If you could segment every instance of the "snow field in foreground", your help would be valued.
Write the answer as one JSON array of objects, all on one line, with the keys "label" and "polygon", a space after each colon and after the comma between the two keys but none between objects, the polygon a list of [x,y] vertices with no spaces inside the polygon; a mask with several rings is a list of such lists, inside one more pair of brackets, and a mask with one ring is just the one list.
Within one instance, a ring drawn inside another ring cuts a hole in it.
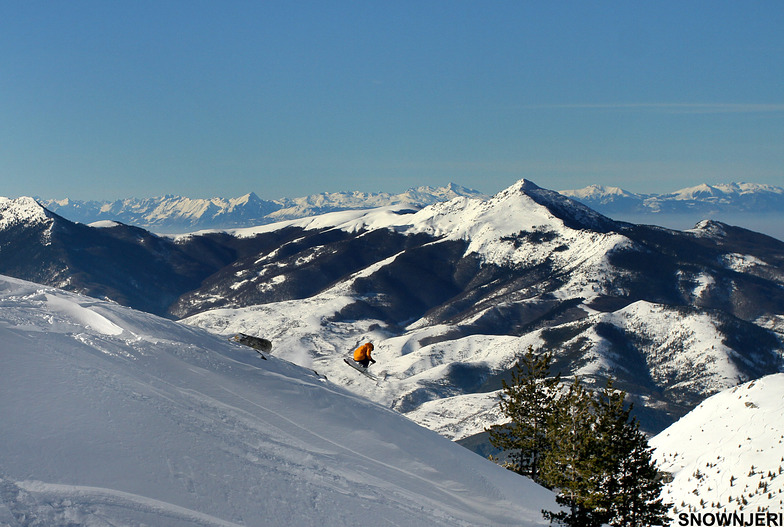
[{"label": "snow field in foreground", "polygon": [[161,525],[183,526],[268,525],[544,525],[540,509],[555,507],[552,494],[392,412],[332,384],[309,371],[277,358],[261,361],[255,351],[194,328],[111,304],[0,276],[0,423],[0,524],[114,526]]}]

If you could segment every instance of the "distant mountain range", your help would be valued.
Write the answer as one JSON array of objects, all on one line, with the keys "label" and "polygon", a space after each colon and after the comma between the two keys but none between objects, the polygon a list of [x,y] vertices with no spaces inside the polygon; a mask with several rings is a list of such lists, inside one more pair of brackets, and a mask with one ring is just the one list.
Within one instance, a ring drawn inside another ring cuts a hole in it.
[{"label": "distant mountain range", "polygon": [[647,213],[656,214],[663,213],[690,214],[694,213],[709,214],[720,212],[752,212],[757,213],[772,212],[781,213],[784,209],[784,188],[769,185],[750,183],[731,183],[714,185],[703,184],[664,194],[647,194],[633,193],[617,187],[609,187],[593,185],[577,190],[565,190],[560,192],[606,215],[621,214]]},{"label": "distant mountain range", "polygon": [[[488,198],[480,192],[454,184],[441,187],[422,186],[402,193],[332,192],[301,197],[264,200],[253,192],[237,198],[218,198],[202,199],[174,196],[147,198],[130,198],[113,201],[83,201],[71,199],[38,199],[46,208],[72,221],[88,224],[107,220],[120,222],[160,233],[183,233],[206,229],[229,229],[247,227],[345,210],[366,209],[389,205],[404,205],[416,209],[457,197]],[[592,185],[581,189],[559,191],[564,195],[576,200],[607,216],[620,220],[655,224],[679,229],[688,228],[703,219],[713,219],[739,225],[784,239],[784,198],[784,188],[754,183],[730,183],[714,185],[704,184],[664,194],[650,194],[634,193],[621,188]],[[770,214],[777,219],[768,221]]]},{"label": "distant mountain range", "polygon": [[627,191],[617,187],[606,187],[594,185],[577,190],[567,190],[561,192],[616,220],[657,225],[680,230],[690,228],[701,220],[710,219],[740,226],[784,240],[784,189],[775,186],[750,183],[732,183],[715,185],[700,185],[664,194],[640,194]]},{"label": "distant mountain range", "polygon": [[418,208],[457,197],[480,197],[482,193],[454,184],[443,187],[419,187],[400,194],[353,192],[341,192],[325,193],[296,198],[286,198],[275,200],[264,200],[254,193],[231,199],[220,198],[200,199],[177,196],[167,196],[141,199],[131,198],[113,201],[82,201],[70,199],[38,199],[44,207],[72,221],[88,224],[105,220],[116,221],[161,233],[181,233],[205,229],[227,229],[252,226],[344,210],[365,209],[388,205],[402,205]]}]

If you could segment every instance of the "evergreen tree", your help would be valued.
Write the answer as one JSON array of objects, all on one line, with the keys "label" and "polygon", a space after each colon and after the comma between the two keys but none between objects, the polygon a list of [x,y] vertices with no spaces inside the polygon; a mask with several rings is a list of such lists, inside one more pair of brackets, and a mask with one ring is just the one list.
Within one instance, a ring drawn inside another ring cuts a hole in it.
[{"label": "evergreen tree", "polygon": [[507,453],[510,461],[507,467],[555,491],[557,503],[563,507],[560,511],[543,511],[544,516],[554,523],[577,527],[596,527],[606,524],[616,527],[650,527],[670,524],[667,513],[670,506],[663,503],[660,497],[663,481],[652,457],[652,450],[636,419],[631,417],[632,406],[625,404],[625,392],[614,390],[611,378],[603,390],[596,394],[584,387],[577,377],[565,394],[560,391],[560,375],[549,377],[552,353],[535,354],[530,347],[513,370],[511,382],[503,381],[499,407],[511,422],[489,428],[490,442]]},{"label": "evergreen tree", "polygon": [[548,426],[548,435],[552,448],[543,465],[543,480],[548,487],[556,491],[556,502],[566,508],[559,511],[542,511],[545,517],[558,524],[575,527],[599,527],[603,522],[604,516],[594,511],[594,505],[597,501],[596,472],[594,461],[598,446],[592,435],[595,416],[590,392],[581,385],[579,378],[575,378],[567,393],[560,398]]},{"label": "evergreen tree", "polygon": [[509,468],[520,474],[530,476],[533,480],[541,483],[540,465],[549,447],[548,442],[547,427],[557,399],[560,376],[548,377],[553,353],[535,354],[531,346],[512,371],[511,382],[502,381],[502,391],[499,402],[500,410],[511,419],[508,424],[492,426],[489,430],[489,439],[492,445],[506,452],[510,459]]},{"label": "evergreen tree", "polygon": [[625,392],[614,391],[611,379],[595,400],[596,414],[595,439],[601,446],[596,462],[596,470],[599,475],[597,499],[592,505],[611,526],[644,527],[668,524],[670,520],[667,515],[670,505],[664,504],[660,495],[664,483],[652,457],[652,451],[645,436],[639,429],[639,422],[629,415],[633,406],[624,407]]},{"label": "evergreen tree", "polygon": [[562,525],[592,527],[607,524],[620,527],[646,527],[669,524],[668,507],[660,497],[663,482],[652,458],[652,450],[636,419],[630,417],[631,407],[625,405],[625,392],[614,390],[611,378],[597,396],[585,389],[576,378],[567,395],[562,398],[550,424],[549,432],[553,438],[553,448],[545,463],[543,478],[547,485],[557,490],[556,502],[565,506],[567,510],[556,512],[545,511],[545,517]]}]

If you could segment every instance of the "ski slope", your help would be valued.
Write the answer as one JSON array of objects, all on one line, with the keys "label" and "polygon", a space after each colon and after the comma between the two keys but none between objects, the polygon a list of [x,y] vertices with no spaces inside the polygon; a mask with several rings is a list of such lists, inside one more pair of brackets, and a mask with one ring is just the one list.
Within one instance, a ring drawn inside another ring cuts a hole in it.
[{"label": "ski slope", "polygon": [[256,351],[198,329],[104,302],[0,275],[0,525],[139,526],[340,526],[383,525],[412,526],[545,525],[540,510],[556,508],[551,492],[497,466],[395,413],[333,384],[312,372],[273,356],[261,361]]}]

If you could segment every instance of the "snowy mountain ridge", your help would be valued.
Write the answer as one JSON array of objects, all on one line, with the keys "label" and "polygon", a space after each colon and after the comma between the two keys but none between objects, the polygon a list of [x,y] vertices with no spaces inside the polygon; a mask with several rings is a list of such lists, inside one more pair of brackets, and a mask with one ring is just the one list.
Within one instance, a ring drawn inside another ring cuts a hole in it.
[{"label": "snowy mountain ridge", "polygon": [[[460,196],[450,200],[437,202],[418,211],[411,211],[401,204],[366,210],[361,209],[331,213],[252,228],[229,230],[231,234],[245,238],[287,227],[297,227],[309,230],[336,228],[349,232],[385,229],[409,235],[426,234],[438,240],[458,240],[468,242],[465,255],[478,254],[485,262],[534,265],[548,258],[558,258],[564,241],[577,244],[572,252],[582,252],[580,228],[608,230],[611,220],[574,201],[566,200],[556,192],[543,189],[526,180],[521,181],[490,198]],[[540,233],[542,241],[535,247],[514,242],[521,233]],[[625,237],[610,234],[590,237],[589,243],[595,243],[602,237],[609,237],[608,247],[629,242]],[[198,232],[177,237],[181,240],[200,234]],[[561,259],[568,259],[574,255],[567,251]],[[555,214],[553,210],[560,212],[560,216]],[[552,240],[559,240],[554,246]]]},{"label": "snowy mountain ridge", "polygon": [[221,229],[247,227],[280,221],[317,215],[335,211],[372,208],[393,204],[401,204],[411,208],[420,208],[438,201],[448,200],[458,196],[481,196],[478,192],[452,183],[444,187],[422,186],[399,194],[359,192],[331,192],[297,198],[288,198],[265,200],[253,192],[237,198],[220,198],[200,199],[169,195],[160,197],[139,199],[132,198],[113,201],[83,201],[68,199],[44,199],[40,202],[50,210],[71,220],[87,224],[102,220],[113,220],[163,233],[180,233],[203,229]]},{"label": "snowy mountain ridge", "polygon": [[[91,223],[102,220],[113,220],[163,233],[180,233],[203,229],[225,229],[247,227],[280,221],[318,215],[339,210],[364,209],[400,204],[418,208],[457,197],[486,198],[477,191],[451,183],[443,187],[422,186],[397,194],[382,192],[329,192],[296,198],[262,199],[254,192],[235,198],[218,198],[201,199],[169,195],[155,198],[129,198],[113,201],[85,201],[70,199],[39,199],[45,207],[73,221]],[[581,189],[563,190],[561,194],[574,199],[605,215],[652,215],[651,223],[664,214],[688,215],[701,214],[707,217],[717,214],[740,213],[753,214],[766,213],[780,213],[784,208],[784,188],[766,184],[735,182],[710,185],[702,184],[662,194],[635,193],[616,186],[590,185]]]},{"label": "snowy mountain ridge", "polygon": [[599,185],[591,185],[581,189],[559,191],[564,195],[571,197],[601,212],[610,213],[662,213],[667,212],[672,213],[715,212],[719,211],[728,212],[781,212],[784,207],[784,188],[766,184],[736,182],[716,185],[702,184],[677,190],[669,193],[655,194],[634,193],[618,187],[607,187]]},{"label": "snowy mountain ridge", "polygon": [[132,526],[138,525],[197,526],[362,526],[381,518],[394,525],[545,525],[540,509],[556,507],[551,493],[386,409],[329,382],[322,376],[269,355],[265,361],[253,350],[194,328],[120,306],[0,275],[0,369],[4,378],[0,386],[0,523],[9,525]]}]

